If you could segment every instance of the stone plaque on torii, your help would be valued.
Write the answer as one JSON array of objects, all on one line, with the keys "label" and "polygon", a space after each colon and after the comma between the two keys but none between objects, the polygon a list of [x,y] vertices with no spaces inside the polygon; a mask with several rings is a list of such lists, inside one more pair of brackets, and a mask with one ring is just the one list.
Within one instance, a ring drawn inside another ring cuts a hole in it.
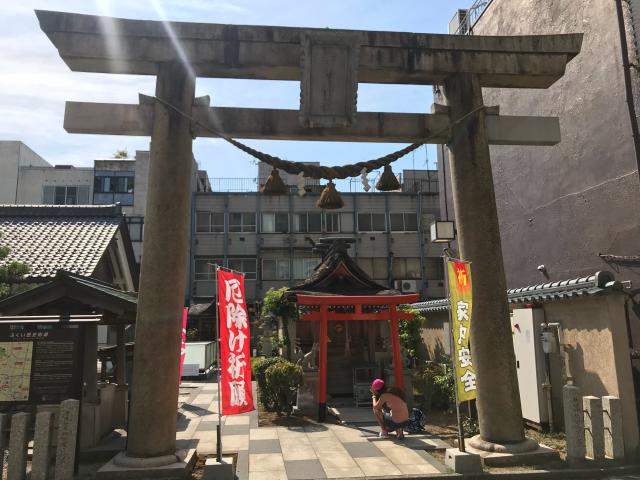
[{"label": "stone plaque on torii", "polygon": [[[48,35],[66,64],[74,71],[156,75],[156,101],[132,105],[67,102],[64,125],[68,132],[79,133],[151,136],[151,155],[134,363],[134,378],[126,455],[120,455],[120,465],[140,466],[174,462],[180,321],[186,275],[189,208],[189,183],[193,136],[213,136],[212,129],[238,139],[410,142],[447,143],[450,150],[451,174],[460,256],[474,264],[474,321],[471,334],[473,355],[478,379],[477,402],[481,434],[470,445],[496,450],[509,443],[511,450],[535,448],[535,442],[525,442],[512,342],[497,214],[488,145],[556,145],[560,140],[559,121],[553,117],[502,116],[496,108],[483,108],[482,87],[547,88],[563,76],[567,63],[581,51],[582,34],[502,37],[468,36],[209,24],[130,20],[37,10],[42,30]],[[194,76],[302,81],[300,110],[211,107],[206,100],[194,98]],[[448,106],[435,108],[431,114],[356,112],[357,83],[434,84],[443,86]],[[475,109],[476,113],[461,124],[454,123]]]}]

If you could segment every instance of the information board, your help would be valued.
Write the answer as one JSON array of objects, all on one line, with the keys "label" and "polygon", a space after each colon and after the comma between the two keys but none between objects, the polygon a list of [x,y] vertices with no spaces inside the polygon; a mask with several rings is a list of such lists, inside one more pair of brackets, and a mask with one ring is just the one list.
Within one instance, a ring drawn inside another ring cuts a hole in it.
[{"label": "information board", "polygon": [[21,403],[38,404],[54,404],[69,398],[80,398],[83,369],[82,354],[82,325],[20,324],[0,325],[0,405]]}]

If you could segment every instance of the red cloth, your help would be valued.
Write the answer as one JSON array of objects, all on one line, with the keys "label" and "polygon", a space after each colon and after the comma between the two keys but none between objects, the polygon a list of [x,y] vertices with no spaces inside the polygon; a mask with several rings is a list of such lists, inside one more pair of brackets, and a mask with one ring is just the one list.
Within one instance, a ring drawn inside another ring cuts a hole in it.
[{"label": "red cloth", "polygon": [[181,342],[180,370],[179,380],[179,384],[181,384],[182,373],[186,352],[186,334],[187,320],[188,308],[184,308],[183,313],[182,319]]},{"label": "red cloth", "polygon": [[220,325],[221,391],[222,415],[240,414],[254,410],[251,384],[249,323],[244,294],[244,276],[240,274],[218,270],[217,274],[218,292],[218,302]]}]

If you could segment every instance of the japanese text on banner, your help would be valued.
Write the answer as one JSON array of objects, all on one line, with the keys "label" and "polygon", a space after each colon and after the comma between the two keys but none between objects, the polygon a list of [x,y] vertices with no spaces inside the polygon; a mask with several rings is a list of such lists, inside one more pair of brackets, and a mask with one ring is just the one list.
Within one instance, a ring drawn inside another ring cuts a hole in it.
[{"label": "japanese text on banner", "polygon": [[472,315],[472,290],[471,267],[470,263],[450,258],[447,263],[452,324],[453,350],[454,371],[456,378],[457,397],[459,403],[476,398],[476,375],[469,344]]},{"label": "japanese text on banner", "polygon": [[244,275],[236,273],[218,270],[217,274],[220,329],[221,393],[222,415],[239,414],[254,410],[251,382],[249,332],[249,323],[244,295]]}]

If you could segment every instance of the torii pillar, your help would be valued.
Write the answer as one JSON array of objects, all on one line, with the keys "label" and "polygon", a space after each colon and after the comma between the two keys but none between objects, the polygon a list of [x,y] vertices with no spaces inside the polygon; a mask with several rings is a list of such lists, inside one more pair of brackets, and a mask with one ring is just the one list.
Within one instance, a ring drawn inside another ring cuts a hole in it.
[{"label": "torii pillar", "polygon": [[[480,110],[452,130],[449,146],[453,202],[457,227],[457,240],[461,259],[472,262],[473,282],[473,319],[471,327],[471,348],[477,379],[477,405],[480,433],[468,443],[473,447],[487,451],[508,451],[514,453],[532,450],[538,446],[533,440],[525,439],[510,321],[499,226],[484,109]],[[445,79],[444,88],[451,119],[459,118],[483,105],[482,90],[477,75],[459,72]]]},{"label": "torii pillar", "polygon": [[[187,274],[190,185],[192,165],[192,138],[190,130],[190,121],[156,100],[154,106],[145,226],[144,252],[142,256],[132,384],[132,397],[129,419],[126,455],[116,457],[115,464],[125,467],[134,467],[168,465],[176,462],[176,429],[178,394],[181,318]],[[158,64],[156,96],[190,115],[194,100],[195,79],[180,62]],[[145,465],[145,458],[153,464]]]}]

